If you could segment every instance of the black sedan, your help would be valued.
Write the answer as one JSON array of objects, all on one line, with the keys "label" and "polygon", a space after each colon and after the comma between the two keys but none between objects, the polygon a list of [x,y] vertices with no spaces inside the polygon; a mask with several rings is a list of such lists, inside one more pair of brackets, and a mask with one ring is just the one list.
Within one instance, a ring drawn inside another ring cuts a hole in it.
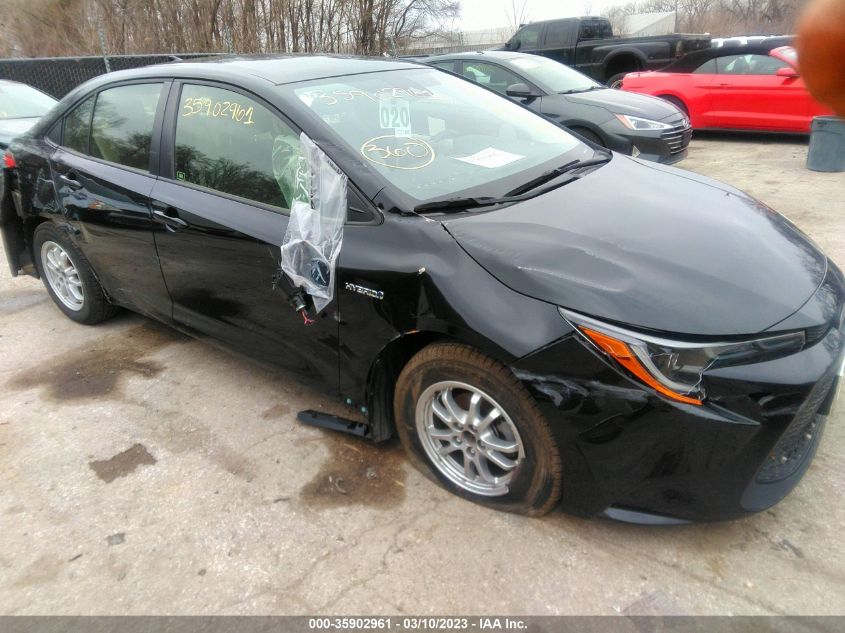
[{"label": "black sedan", "polygon": [[685,157],[692,134],[689,118],[676,106],[660,99],[611,89],[575,70],[557,62],[537,55],[502,51],[484,51],[431,57],[421,60],[428,64],[455,73],[513,99],[531,109],[565,126],[598,145],[629,155],[667,164],[677,162]]},{"label": "black sedan", "polygon": [[562,502],[567,511],[634,521],[670,522],[735,518],[770,506],[791,491],[809,465],[834,399],[843,362],[845,282],[839,269],[789,221],[738,190],[692,174],[601,150],[495,93],[425,65],[386,60],[302,56],[169,64],[104,75],[74,91],[7,152],[1,223],[11,271],[39,276],[60,311],[81,324],[98,324],[122,306],[280,367],[339,396],[358,420],[305,415],[305,419],[381,441],[397,434],[414,465],[457,495],[494,508],[537,516]]}]

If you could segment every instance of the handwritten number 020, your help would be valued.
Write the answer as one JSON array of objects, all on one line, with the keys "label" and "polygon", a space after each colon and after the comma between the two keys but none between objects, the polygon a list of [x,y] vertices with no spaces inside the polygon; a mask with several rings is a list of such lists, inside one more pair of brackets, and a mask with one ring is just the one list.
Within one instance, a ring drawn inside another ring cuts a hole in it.
[{"label": "handwritten number 020", "polygon": [[408,110],[394,106],[389,106],[391,107],[381,109],[380,114],[382,127],[387,128],[391,127],[396,128],[407,128],[410,122]]}]

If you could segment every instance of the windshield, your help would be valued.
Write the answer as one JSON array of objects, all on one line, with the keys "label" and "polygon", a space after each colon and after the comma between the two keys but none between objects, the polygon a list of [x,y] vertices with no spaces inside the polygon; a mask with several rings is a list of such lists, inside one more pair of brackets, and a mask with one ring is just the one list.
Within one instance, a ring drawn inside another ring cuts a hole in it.
[{"label": "windshield", "polygon": [[452,75],[430,68],[380,72],[317,80],[283,88],[290,91],[328,125],[364,160],[399,190],[417,200],[429,200],[472,189],[491,195],[501,194],[521,182],[536,177],[540,170],[560,165],[569,160],[592,157],[593,151],[560,127],[504,98]]},{"label": "windshield", "polygon": [[559,93],[575,91],[583,91],[605,87],[575,70],[553,60],[539,56],[534,55],[511,60],[511,64],[530,80],[536,83],[543,85],[552,93]]},{"label": "windshield", "polygon": [[47,95],[27,85],[11,83],[0,83],[0,119],[40,117],[52,108],[57,101]]}]

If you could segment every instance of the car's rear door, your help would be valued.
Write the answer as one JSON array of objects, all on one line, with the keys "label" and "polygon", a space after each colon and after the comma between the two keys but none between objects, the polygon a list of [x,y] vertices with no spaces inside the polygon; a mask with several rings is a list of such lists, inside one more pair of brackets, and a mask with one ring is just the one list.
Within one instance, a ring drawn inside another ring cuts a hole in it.
[{"label": "car's rear door", "polygon": [[158,319],[169,319],[171,312],[170,300],[157,259],[153,236],[153,223],[149,197],[155,182],[154,169],[158,162],[158,147],[156,130],[160,127],[170,83],[162,80],[143,80],[108,86],[82,100],[65,117],[60,141],[50,158],[51,173],[60,212],[73,231],[72,238],[79,244],[109,294],[116,302]]},{"label": "car's rear door", "polygon": [[258,97],[228,85],[193,81],[176,83],[169,99],[162,139],[161,175],[152,192],[153,208],[158,224],[155,239],[164,276],[173,301],[173,319],[180,325],[215,338],[250,357],[295,370],[305,378],[337,386],[337,337],[336,302],[331,303],[312,325],[305,327],[302,317],[291,308],[284,293],[277,288],[281,244],[287,227],[289,202],[294,184],[280,174],[290,174],[278,155],[274,162],[274,149],[293,148],[298,157],[299,131]]}]

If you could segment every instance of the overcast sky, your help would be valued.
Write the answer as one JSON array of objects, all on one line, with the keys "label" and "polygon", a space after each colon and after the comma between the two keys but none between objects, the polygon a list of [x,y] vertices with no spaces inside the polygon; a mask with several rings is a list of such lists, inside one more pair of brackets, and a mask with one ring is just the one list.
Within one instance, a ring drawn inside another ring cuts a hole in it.
[{"label": "overcast sky", "polygon": [[[524,22],[562,17],[578,16],[587,14],[596,15],[600,14],[603,8],[624,2],[624,0],[526,0],[525,5],[525,17]],[[461,0],[462,12],[461,18],[456,22],[456,27],[463,30],[471,30],[504,26],[509,24],[508,16],[512,14],[511,0]],[[518,13],[523,4],[523,0],[514,0]]]}]

